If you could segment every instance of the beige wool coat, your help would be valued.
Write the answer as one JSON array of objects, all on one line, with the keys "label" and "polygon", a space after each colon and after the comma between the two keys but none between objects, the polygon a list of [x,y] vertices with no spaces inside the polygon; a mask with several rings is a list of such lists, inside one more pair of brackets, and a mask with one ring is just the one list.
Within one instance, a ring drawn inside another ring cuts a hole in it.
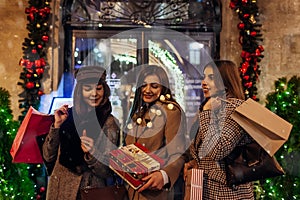
[{"label": "beige wool coat", "polygon": [[[185,117],[183,112],[177,104],[173,102],[165,102],[157,101],[142,118],[142,123],[138,125],[135,121],[132,121],[132,128],[128,132],[125,140],[127,145],[137,142],[146,147],[149,151],[154,153],[164,160],[164,164],[161,169],[167,173],[170,181],[170,187],[167,188],[160,191],[146,190],[141,193],[139,193],[130,187],[128,188],[129,199],[137,199],[141,200],[148,199],[157,199],[161,200],[168,199],[172,199],[172,188],[178,177],[184,165],[184,160],[183,153],[186,147],[185,142],[185,136],[186,130]],[[147,123],[151,122],[152,127],[147,127]]]}]

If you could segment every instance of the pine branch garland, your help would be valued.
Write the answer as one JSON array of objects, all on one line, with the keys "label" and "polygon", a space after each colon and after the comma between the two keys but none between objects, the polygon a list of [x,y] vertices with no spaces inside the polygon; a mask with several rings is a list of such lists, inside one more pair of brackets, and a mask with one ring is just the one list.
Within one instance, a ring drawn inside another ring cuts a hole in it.
[{"label": "pine branch garland", "polygon": [[229,7],[235,11],[238,15],[240,21],[236,27],[240,30],[239,43],[241,44],[242,48],[241,56],[242,60],[239,67],[241,74],[242,81],[246,98],[251,98],[257,101],[257,89],[256,85],[259,78],[260,72],[260,68],[259,63],[263,57],[262,53],[264,49],[261,43],[263,41],[261,31],[260,29],[262,25],[258,23],[259,12],[256,0],[231,0]]},{"label": "pine branch garland", "polygon": [[19,93],[19,108],[23,110],[20,117],[19,115],[19,120],[22,121],[28,110],[30,106],[32,106],[37,109],[38,109],[40,102],[40,98],[44,93],[41,87],[41,81],[47,64],[46,60],[46,56],[47,46],[49,41],[50,23],[51,15],[50,0],[29,0],[29,6],[25,10],[27,17],[28,22],[27,27],[28,32],[28,37],[24,39],[22,50],[23,50],[23,56],[20,60],[19,65],[24,68],[20,75],[20,81],[17,83],[23,88],[23,92]]}]

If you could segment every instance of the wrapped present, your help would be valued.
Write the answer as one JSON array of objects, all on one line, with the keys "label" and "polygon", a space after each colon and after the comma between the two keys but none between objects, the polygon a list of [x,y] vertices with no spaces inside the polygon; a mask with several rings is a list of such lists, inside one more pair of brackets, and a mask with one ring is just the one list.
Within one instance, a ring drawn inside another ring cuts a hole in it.
[{"label": "wrapped present", "polygon": [[109,164],[110,168],[114,171],[129,184],[132,188],[136,189],[140,188],[143,184],[142,178],[146,176],[150,173],[154,171],[160,170],[160,169],[163,164],[163,160],[154,154],[149,153],[149,151],[143,146],[137,143],[124,146],[110,152],[110,159]]}]

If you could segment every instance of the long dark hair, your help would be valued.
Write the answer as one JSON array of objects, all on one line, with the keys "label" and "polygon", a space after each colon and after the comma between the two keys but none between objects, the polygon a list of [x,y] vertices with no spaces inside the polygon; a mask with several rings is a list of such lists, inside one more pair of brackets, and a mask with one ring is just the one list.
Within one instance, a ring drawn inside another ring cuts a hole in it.
[{"label": "long dark hair", "polygon": [[171,101],[175,101],[173,97],[172,96],[170,88],[169,79],[166,72],[163,68],[156,65],[144,65],[139,73],[136,84],[136,89],[134,98],[132,106],[130,110],[129,121],[137,111],[142,107],[144,103],[142,99],[142,86],[144,83],[145,78],[150,75],[156,75],[159,79],[160,83],[162,87],[161,95],[164,95],[169,94],[170,96],[169,100]]},{"label": "long dark hair", "polygon": [[[85,128],[89,136],[95,140],[98,138],[101,131],[107,118],[111,113],[112,110],[110,101],[109,100],[110,93],[110,89],[106,81],[106,72],[104,68],[96,66],[87,66],[79,69],[79,70],[75,75],[77,81],[73,96],[73,102],[74,106],[68,110],[69,114],[68,118],[61,126],[59,131],[60,139],[60,145],[61,151],[59,161],[62,165],[74,172],[81,174],[85,168],[84,152],[81,147],[81,141],[79,136]],[[104,97],[101,103],[92,110],[88,110],[88,105],[83,99],[82,88],[84,84],[99,84],[103,86],[104,90]]]}]

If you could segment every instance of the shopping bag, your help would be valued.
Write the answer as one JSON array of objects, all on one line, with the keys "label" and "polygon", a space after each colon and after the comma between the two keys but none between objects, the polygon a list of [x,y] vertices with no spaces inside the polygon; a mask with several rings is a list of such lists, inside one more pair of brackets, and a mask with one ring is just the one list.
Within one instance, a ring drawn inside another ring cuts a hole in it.
[{"label": "shopping bag", "polygon": [[243,103],[235,109],[235,112],[231,116],[260,146],[264,148],[267,153],[272,157],[279,149],[288,139],[292,128],[292,124],[288,122],[266,108],[262,105],[250,98]]},{"label": "shopping bag", "polygon": [[34,164],[43,163],[43,161],[39,147],[37,143],[37,136],[43,135],[48,133],[51,125],[53,122],[53,115],[45,114],[38,111],[31,106],[25,116],[19,128],[15,137],[11,148],[10,153],[13,159],[12,162],[15,163],[27,163]]},{"label": "shopping bag", "polygon": [[184,200],[202,200],[203,186],[203,170],[199,169],[194,169],[188,170],[186,182],[185,180],[185,191]]}]

